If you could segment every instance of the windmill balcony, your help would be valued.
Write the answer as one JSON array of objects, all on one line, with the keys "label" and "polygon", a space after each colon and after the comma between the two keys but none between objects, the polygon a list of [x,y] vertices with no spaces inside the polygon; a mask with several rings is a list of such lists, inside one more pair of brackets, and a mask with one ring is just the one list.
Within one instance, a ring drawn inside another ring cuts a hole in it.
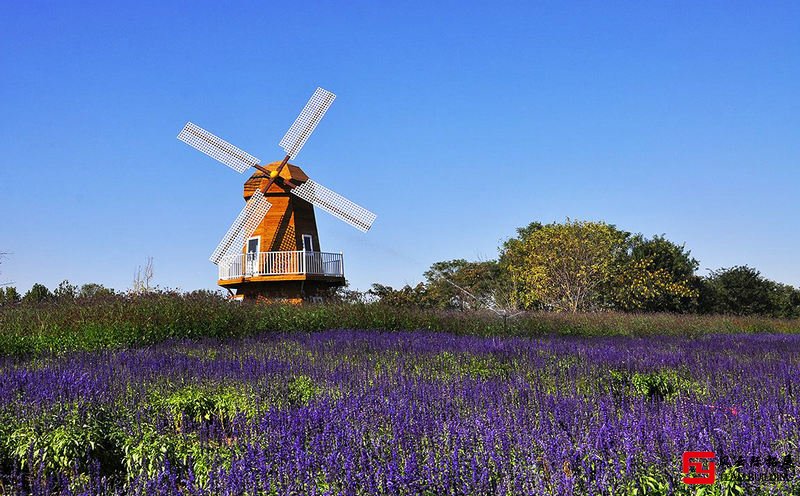
[{"label": "windmill balcony", "polygon": [[279,278],[302,279],[311,276],[326,278],[344,278],[344,262],[342,253],[319,252],[313,251],[274,251],[270,252],[253,252],[227,256],[222,259],[218,265],[220,282],[248,279],[262,279],[266,280]]}]

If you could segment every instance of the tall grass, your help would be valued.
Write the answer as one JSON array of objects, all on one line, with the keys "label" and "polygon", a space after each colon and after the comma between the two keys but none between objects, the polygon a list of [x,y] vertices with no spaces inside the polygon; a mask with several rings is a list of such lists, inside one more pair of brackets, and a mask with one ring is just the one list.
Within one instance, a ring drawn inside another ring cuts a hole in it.
[{"label": "tall grass", "polygon": [[73,301],[35,305],[22,305],[0,308],[0,355],[21,355],[142,346],[170,339],[207,337],[224,338],[254,335],[267,332],[314,331],[339,328],[388,330],[427,330],[476,335],[521,335],[530,336],[553,335],[595,336],[626,335],[701,335],[711,333],[755,332],[800,333],[800,319],[790,320],[750,317],[618,313],[614,312],[583,314],[532,312],[505,321],[490,313],[397,308],[374,304],[296,306],[234,303],[210,293],[180,295],[172,293],[157,293],[147,295]]}]

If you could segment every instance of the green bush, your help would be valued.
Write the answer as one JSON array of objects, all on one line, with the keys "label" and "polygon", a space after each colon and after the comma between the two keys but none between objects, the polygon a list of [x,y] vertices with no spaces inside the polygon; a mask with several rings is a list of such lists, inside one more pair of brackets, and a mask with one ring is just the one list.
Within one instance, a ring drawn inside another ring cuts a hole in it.
[{"label": "green bush", "polygon": [[122,444],[122,437],[115,421],[115,411],[106,406],[89,404],[89,405],[67,405],[60,409],[45,413],[32,421],[16,424],[10,421],[5,430],[2,442],[3,454],[18,464],[25,470],[34,470],[34,467],[44,467],[45,473],[88,474],[89,460],[99,460],[102,473],[115,474],[122,468],[120,464]]},{"label": "green bush", "polygon": [[177,432],[185,431],[185,419],[189,419],[195,422],[218,420],[223,427],[231,422],[235,416],[239,414],[252,415],[255,410],[254,399],[245,386],[237,387],[217,387],[190,385],[169,393],[154,393],[152,402],[156,409],[167,412],[173,420]]},{"label": "green bush", "polygon": [[122,444],[122,461],[128,481],[141,474],[151,478],[157,475],[163,468],[165,461],[169,461],[171,466],[186,468],[191,467],[197,481],[201,486],[205,486],[209,479],[212,468],[217,467],[228,468],[236,449],[222,449],[218,443],[200,441],[197,433],[159,433],[151,425],[145,425],[142,429],[126,437]]},{"label": "green bush", "polygon": [[319,395],[322,389],[316,385],[313,379],[305,375],[296,375],[287,383],[287,399],[290,405],[308,405],[313,399]]},{"label": "green bush", "polygon": [[658,401],[668,401],[683,393],[703,391],[693,381],[676,371],[667,368],[648,373],[614,370],[610,372],[611,379],[610,390],[620,394],[625,392],[651,400]]}]

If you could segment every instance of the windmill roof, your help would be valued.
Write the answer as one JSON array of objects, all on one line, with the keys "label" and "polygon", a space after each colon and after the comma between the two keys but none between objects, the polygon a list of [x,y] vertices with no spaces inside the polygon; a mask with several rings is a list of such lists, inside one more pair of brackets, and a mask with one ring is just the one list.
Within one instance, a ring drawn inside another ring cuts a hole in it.
[{"label": "windmill roof", "polygon": [[[287,163],[280,173],[280,177],[286,180],[290,180],[297,184],[306,182],[309,178],[300,167]],[[252,195],[256,188],[260,187],[269,180],[262,171],[256,170],[245,183],[244,188],[244,197],[248,198]],[[263,166],[266,170],[273,171],[277,169],[281,162],[277,161]],[[280,186],[274,184],[270,189]]]}]

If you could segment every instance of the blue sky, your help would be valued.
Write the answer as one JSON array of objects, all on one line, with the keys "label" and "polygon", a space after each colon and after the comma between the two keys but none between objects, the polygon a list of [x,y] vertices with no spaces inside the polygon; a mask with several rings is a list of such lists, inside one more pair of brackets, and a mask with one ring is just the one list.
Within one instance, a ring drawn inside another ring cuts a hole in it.
[{"label": "blue sky", "polygon": [[515,228],[533,221],[603,220],[645,235],[661,234],[688,247],[701,262],[701,270],[749,263],[770,278],[800,286],[800,203],[797,198],[800,153],[800,3],[754,2],[251,2],[49,2],[0,0],[0,251],[12,252],[0,266],[0,282],[11,280],[23,291],[37,281],[53,287],[65,278],[75,283],[98,282],[120,290],[130,287],[136,266],[153,256],[157,285],[182,289],[215,288],[216,268],[206,259],[242,205],[241,176],[174,139],[188,119],[268,162],[281,159],[277,143],[317,85],[337,93],[338,99],[296,160],[314,179],[378,213],[374,228],[365,235],[319,211],[317,216],[323,250],[344,251],[350,284],[364,290],[377,281],[394,285],[417,282],[430,263],[451,258],[490,259]]}]

